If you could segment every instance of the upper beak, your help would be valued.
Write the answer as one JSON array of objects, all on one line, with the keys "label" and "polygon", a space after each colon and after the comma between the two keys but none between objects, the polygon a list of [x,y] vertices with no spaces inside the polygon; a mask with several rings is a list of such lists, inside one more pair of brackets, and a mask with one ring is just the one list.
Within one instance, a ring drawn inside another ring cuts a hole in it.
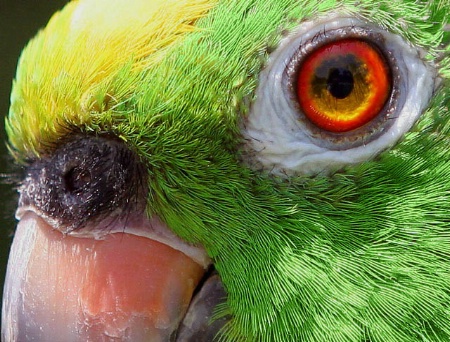
[{"label": "upper beak", "polygon": [[[3,321],[3,341],[172,341],[191,301],[194,291],[205,271],[205,267],[182,252],[156,240],[132,234],[119,232],[110,233],[98,239],[66,235],[52,228],[48,223],[33,212],[28,211],[23,214],[17,229],[10,256],[4,292]],[[154,220],[153,225],[162,223]]]}]

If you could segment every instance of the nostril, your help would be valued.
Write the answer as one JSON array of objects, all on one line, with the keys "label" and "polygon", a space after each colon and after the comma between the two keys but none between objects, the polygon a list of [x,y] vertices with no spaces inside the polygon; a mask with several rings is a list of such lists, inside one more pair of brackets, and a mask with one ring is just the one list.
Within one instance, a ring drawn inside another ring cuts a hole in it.
[{"label": "nostril", "polygon": [[77,167],[73,167],[63,175],[64,184],[67,191],[71,193],[80,193],[84,189],[89,186],[92,181],[92,176],[89,170]]},{"label": "nostril", "polygon": [[20,195],[19,206],[36,211],[39,215],[49,219],[64,232],[70,231],[83,227],[88,220],[100,218],[112,215],[128,215],[130,210],[144,210],[147,188],[142,186],[146,184],[143,168],[136,154],[120,141],[101,137],[75,136],[73,139],[62,145],[49,156],[35,161],[27,170],[27,175],[20,189]]}]

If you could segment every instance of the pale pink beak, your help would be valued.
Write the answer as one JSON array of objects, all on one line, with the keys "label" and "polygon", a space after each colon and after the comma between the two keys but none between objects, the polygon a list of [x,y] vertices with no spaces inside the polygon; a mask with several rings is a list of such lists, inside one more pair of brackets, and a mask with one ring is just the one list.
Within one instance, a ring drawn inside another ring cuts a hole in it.
[{"label": "pale pink beak", "polygon": [[[56,230],[34,212],[28,211],[21,216],[11,251],[4,293],[2,335],[5,342],[18,341],[171,341],[185,314],[194,292],[208,265],[207,258],[191,256],[165,243],[146,237],[127,232],[127,227],[123,227],[123,231],[111,232],[95,239],[64,234]],[[161,224],[158,219],[151,225]]]}]

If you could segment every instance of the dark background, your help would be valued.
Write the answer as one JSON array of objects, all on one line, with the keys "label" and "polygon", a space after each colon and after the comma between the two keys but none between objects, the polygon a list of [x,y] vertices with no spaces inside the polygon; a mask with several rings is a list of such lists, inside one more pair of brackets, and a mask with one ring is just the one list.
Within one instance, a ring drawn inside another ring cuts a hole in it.
[{"label": "dark background", "polygon": [[67,0],[0,0],[0,172],[1,176],[0,181],[0,292],[1,297],[8,254],[14,228],[16,223],[14,218],[14,214],[17,196],[13,186],[7,184],[5,175],[10,175],[14,170],[11,160],[8,156],[4,128],[4,117],[8,114],[9,102],[9,96],[12,80],[14,76],[18,58],[22,49],[28,40],[33,37],[37,30],[43,27],[49,19],[52,13],[63,7]]}]

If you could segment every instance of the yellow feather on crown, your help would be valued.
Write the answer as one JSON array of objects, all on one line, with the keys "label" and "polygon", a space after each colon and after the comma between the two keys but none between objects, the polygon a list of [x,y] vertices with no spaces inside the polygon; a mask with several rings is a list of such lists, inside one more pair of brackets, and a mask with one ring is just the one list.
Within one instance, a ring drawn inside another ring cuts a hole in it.
[{"label": "yellow feather on crown", "polygon": [[[17,156],[18,149],[26,156],[35,155],[39,156],[42,149],[40,145],[42,135],[50,142],[49,136],[59,137],[67,126],[84,126],[92,117],[92,113],[106,111],[130,97],[141,73],[159,61],[174,44],[183,39],[185,33],[195,30],[194,23],[215,4],[215,0],[143,0],[129,1],[126,8],[122,7],[121,12],[108,10],[117,5],[115,0],[95,0],[95,6],[88,4],[94,0],[81,0],[72,2],[51,19],[47,27],[43,30],[28,44],[19,61],[20,71],[16,76],[11,97],[10,117],[6,124],[10,139],[11,152]],[[117,76],[125,72],[129,75],[117,83]]]}]

